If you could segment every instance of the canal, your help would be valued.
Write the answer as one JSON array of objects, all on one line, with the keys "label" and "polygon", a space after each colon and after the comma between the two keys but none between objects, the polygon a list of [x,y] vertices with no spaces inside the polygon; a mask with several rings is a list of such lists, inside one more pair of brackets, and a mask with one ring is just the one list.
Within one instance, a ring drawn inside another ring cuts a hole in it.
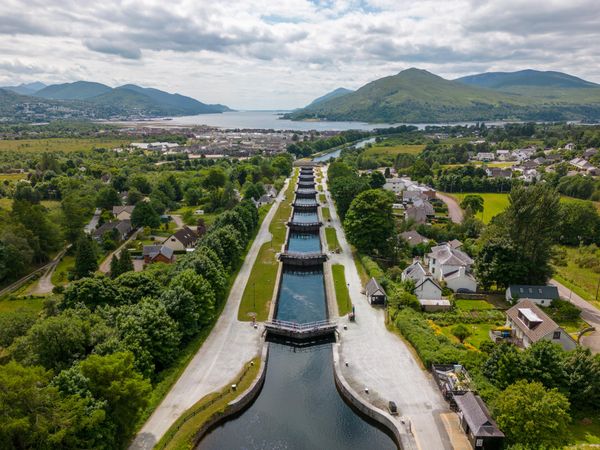
[{"label": "canal", "polygon": [[[215,428],[199,444],[196,449],[207,450],[263,449],[274,450],[306,450],[321,449],[334,450],[357,449],[397,449],[394,441],[386,433],[357,414],[342,398],[336,389],[333,371],[332,343],[326,343],[300,347],[271,341],[264,385],[258,397],[248,409]],[[328,318],[327,304],[323,266],[304,268],[284,265],[275,311],[275,319],[303,323],[313,322]],[[321,252],[320,233],[306,233],[290,232],[287,247],[289,252]],[[294,212],[292,221],[318,222],[318,214]]]}]

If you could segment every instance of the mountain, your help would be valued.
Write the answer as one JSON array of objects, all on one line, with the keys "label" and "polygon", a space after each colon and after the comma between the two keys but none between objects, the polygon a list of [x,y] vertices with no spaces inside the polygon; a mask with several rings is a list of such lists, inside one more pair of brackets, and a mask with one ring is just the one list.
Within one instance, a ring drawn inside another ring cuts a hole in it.
[{"label": "mountain", "polygon": [[53,85],[44,87],[33,95],[20,95],[8,89],[0,88],[0,122],[28,121],[33,122],[60,119],[130,119],[215,113],[230,111],[228,107],[221,105],[209,105],[179,94],[172,94],[152,88],[144,88],[131,84],[113,88],[99,83],[80,81],[77,82]]},{"label": "mountain", "polygon": [[339,97],[353,92],[354,91],[344,88],[340,87],[324,95],[313,100],[307,107],[311,107],[315,105],[324,101]]},{"label": "mountain", "polygon": [[0,87],[3,89],[11,91],[18,94],[25,95],[32,95],[36,92],[46,87],[45,83],[37,82],[30,83],[23,83],[16,86],[12,86]]},{"label": "mountain", "polygon": [[106,93],[112,90],[110,87],[100,83],[83,81],[76,81],[78,82],[51,85],[46,87],[35,93],[35,97],[40,97],[48,99],[69,100],[86,100]]},{"label": "mountain", "polygon": [[581,88],[600,87],[599,85],[568,74],[552,71],[540,71],[528,69],[515,72],[490,72],[462,77],[455,80],[468,85],[493,89],[510,91],[512,88],[525,86],[536,87],[559,88]]},{"label": "mountain", "polygon": [[533,88],[525,89],[521,86],[513,92],[506,92],[484,87],[470,85],[463,82],[447,80],[424,70],[411,68],[392,76],[385,77],[368,83],[356,91],[306,107],[283,116],[294,120],[317,119],[340,120],[355,120],[373,122],[392,122],[424,123],[495,120],[600,120],[600,87],[592,86],[555,90],[551,97],[548,88]]}]

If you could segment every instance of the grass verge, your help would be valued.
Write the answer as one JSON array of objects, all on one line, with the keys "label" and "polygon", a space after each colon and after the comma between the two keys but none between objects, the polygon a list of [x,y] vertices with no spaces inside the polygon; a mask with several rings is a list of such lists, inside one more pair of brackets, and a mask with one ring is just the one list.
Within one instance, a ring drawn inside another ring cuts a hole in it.
[{"label": "grass verge", "polygon": [[339,241],[338,241],[336,232],[335,228],[331,227],[326,227],[325,230],[325,234],[328,248],[332,251],[338,248],[339,248]]},{"label": "grass verge", "polygon": [[68,272],[74,269],[75,261],[75,257],[70,255],[65,255],[58,264],[55,269],[51,276],[51,280],[52,284],[56,286],[63,285],[67,284],[68,280]]},{"label": "grass verge", "polygon": [[[247,363],[241,373],[239,374],[219,391],[210,394],[204,397],[200,400],[180,417],[169,429],[155,447],[155,449],[189,449],[193,447],[195,437],[199,429],[209,420],[216,416],[224,414],[228,404],[249,388],[258,375],[260,368],[260,358],[255,358],[251,362]],[[237,384],[237,388],[235,391],[230,388],[231,384]]]},{"label": "grass verge", "polygon": [[343,316],[347,314],[351,311],[352,307],[345,275],[345,269],[343,265],[339,264],[334,264],[332,267],[332,271],[339,316]]},{"label": "grass verge", "polygon": [[329,208],[330,207],[322,207],[321,209],[323,218],[326,222],[327,221],[331,220],[331,214]]},{"label": "grass verge", "polygon": [[243,293],[238,314],[238,320],[249,321],[253,319],[248,313],[256,313],[256,321],[267,321],[271,301],[276,281],[278,266],[276,255],[281,249],[285,241],[286,231],[286,225],[292,210],[291,204],[293,200],[296,181],[296,175],[291,180],[285,193],[285,197],[278,208],[269,227],[272,236],[272,240],[263,244],[259,251]]}]

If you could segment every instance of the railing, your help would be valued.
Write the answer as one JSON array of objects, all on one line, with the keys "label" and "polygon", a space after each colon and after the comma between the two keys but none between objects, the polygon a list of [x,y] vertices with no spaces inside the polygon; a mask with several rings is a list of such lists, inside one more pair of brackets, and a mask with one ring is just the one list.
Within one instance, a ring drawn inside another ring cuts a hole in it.
[{"label": "railing", "polygon": [[307,333],[324,330],[331,330],[337,328],[337,322],[330,320],[324,320],[305,323],[299,323],[290,321],[286,321],[274,319],[274,320],[265,323],[265,327],[272,328],[284,331],[290,331],[298,333]]}]

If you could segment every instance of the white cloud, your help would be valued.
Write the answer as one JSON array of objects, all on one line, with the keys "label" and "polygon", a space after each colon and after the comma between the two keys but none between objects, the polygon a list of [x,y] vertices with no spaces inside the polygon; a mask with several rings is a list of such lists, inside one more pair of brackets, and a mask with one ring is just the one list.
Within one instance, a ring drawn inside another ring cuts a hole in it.
[{"label": "white cloud", "polygon": [[595,43],[600,39],[600,11],[595,0],[454,0],[410,0],[224,0],[218,1],[106,0],[99,2],[68,0],[4,0],[0,5],[0,82],[4,84],[28,81],[60,82],[87,79],[114,85],[131,82],[193,96],[202,101],[224,103],[237,108],[288,108],[300,106],[331,89],[341,86],[356,88],[367,82],[412,66],[420,67],[449,78],[480,71],[532,68],[565,71],[600,83],[599,51]]}]

